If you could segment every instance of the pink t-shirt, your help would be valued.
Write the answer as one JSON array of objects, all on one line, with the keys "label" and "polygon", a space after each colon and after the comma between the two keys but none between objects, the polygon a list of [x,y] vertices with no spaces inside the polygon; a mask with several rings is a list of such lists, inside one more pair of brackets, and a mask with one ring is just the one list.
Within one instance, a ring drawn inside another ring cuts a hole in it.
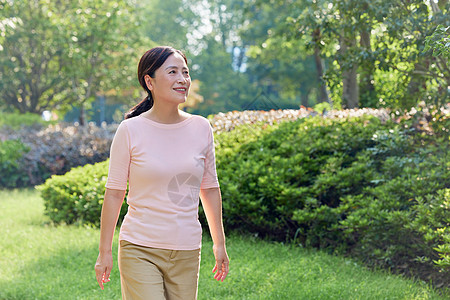
[{"label": "pink t-shirt", "polygon": [[213,132],[208,120],[204,117],[193,115],[179,123],[173,124],[164,124],[156,122],[142,116],[134,117],[123,121],[118,128],[111,146],[109,173],[106,185],[108,189],[126,190],[128,181],[129,187],[127,202],[129,207],[120,231],[119,239],[143,246],[175,250],[192,250],[200,248],[202,231],[198,218],[199,192],[203,189],[219,187],[216,171]]}]

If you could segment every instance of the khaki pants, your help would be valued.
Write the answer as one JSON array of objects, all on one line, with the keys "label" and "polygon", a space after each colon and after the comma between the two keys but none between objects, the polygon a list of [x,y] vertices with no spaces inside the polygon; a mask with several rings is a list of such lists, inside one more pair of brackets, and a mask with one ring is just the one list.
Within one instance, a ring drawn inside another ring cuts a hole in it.
[{"label": "khaki pants", "polygon": [[197,299],[197,293],[200,259],[200,249],[194,250],[172,250],[152,248],[136,245],[123,240],[120,242],[118,262],[121,277],[122,299],[129,300],[192,300]]}]

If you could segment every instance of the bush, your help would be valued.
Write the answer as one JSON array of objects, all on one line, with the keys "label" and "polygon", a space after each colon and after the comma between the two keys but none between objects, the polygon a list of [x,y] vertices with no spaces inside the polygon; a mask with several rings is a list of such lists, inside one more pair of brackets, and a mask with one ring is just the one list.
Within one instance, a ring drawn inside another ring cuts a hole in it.
[{"label": "bush", "polygon": [[[101,208],[103,203],[103,198],[105,191],[105,186],[108,173],[109,161],[105,161],[93,165],[89,164],[82,167],[73,168],[72,170],[64,175],[54,175],[43,184],[38,187],[45,206],[45,212],[53,222],[71,224],[75,223],[82,224],[87,224],[99,227],[100,223]],[[122,220],[126,212],[127,206],[124,201],[121,211],[119,219]]]},{"label": "bush", "polygon": [[10,113],[2,112],[0,110],[0,128],[5,127],[15,130],[17,130],[23,127],[32,127],[41,128],[51,123],[43,120],[40,115],[36,114],[29,113],[21,114],[8,112]]},{"label": "bush", "polygon": [[[67,124],[52,124],[52,122],[43,122],[39,116],[34,114],[26,114],[0,113],[0,140],[19,140],[31,149],[18,162],[18,171],[23,179],[19,183],[33,186],[42,183],[53,174],[60,175],[75,167],[107,160],[109,150],[117,124],[99,127],[91,123],[85,126],[75,126]],[[216,133],[232,130],[236,125],[259,123],[273,124],[285,120],[293,120],[310,116],[318,113],[310,109],[298,109],[300,110],[255,111],[231,112],[226,114],[220,113],[210,118]],[[387,110],[362,109],[360,110],[334,111],[327,112],[330,118],[337,118],[346,115],[354,115],[371,114],[383,119],[389,118]],[[12,177],[16,174],[4,173],[4,177]]]},{"label": "bush", "polygon": [[[450,164],[448,157],[448,136],[446,118],[435,119],[442,124],[430,124],[425,128],[419,118],[408,118],[395,122],[368,116],[357,117],[325,118],[317,116],[269,125],[259,122],[238,125],[230,132],[219,131],[215,133],[217,169],[222,191],[225,229],[249,233],[281,241],[286,241],[356,256],[371,265],[387,267],[449,283],[448,273],[437,273],[436,270],[450,268],[449,206]],[[106,163],[74,169],[65,176],[55,176],[46,182],[46,211],[55,222],[98,224],[107,170]],[[205,217],[201,214],[202,223],[206,224]]]},{"label": "bush", "polygon": [[[413,206],[411,213],[411,221],[407,227],[423,236],[424,240],[429,246],[425,250],[429,255],[425,257],[419,257],[422,259],[433,258],[433,260],[441,269],[443,271],[450,268],[450,229],[449,225],[450,219],[450,188],[440,190],[435,194],[430,194],[416,199],[417,204]],[[437,251],[437,253],[432,251],[431,250]]]},{"label": "bush", "polygon": [[[17,163],[17,169],[20,174],[23,174],[24,180],[18,183],[30,185],[36,185],[42,183],[53,174],[60,175],[65,173],[74,167],[105,161],[108,157],[110,147],[117,125],[112,125],[105,127],[98,127],[92,124],[84,126],[73,126],[65,124],[60,124],[56,125],[51,125],[44,128],[38,127],[23,127],[18,130],[3,128],[0,134],[0,140],[19,140],[31,150],[23,155]],[[2,173],[3,176],[9,177],[14,176],[14,173]]]},{"label": "bush", "polygon": [[22,186],[27,183],[27,178],[26,174],[19,164],[20,160],[30,149],[18,140],[7,140],[3,142],[0,140],[0,186],[7,187],[11,187]]},{"label": "bush", "polygon": [[[339,206],[339,197],[348,193],[359,193],[368,179],[357,173],[346,171],[358,158],[357,153],[376,144],[371,138],[382,124],[377,118],[354,119],[346,121],[342,119],[333,120],[316,117],[283,123],[273,127],[253,142],[239,145],[232,155],[223,156],[221,146],[217,150],[217,166],[224,199],[231,199],[232,201],[224,201],[224,210],[228,226],[233,229],[245,228],[263,236],[268,236],[281,240],[292,239],[296,233],[302,239],[302,243],[315,246],[326,247],[337,240],[334,233],[326,234],[329,224],[337,222],[337,217],[324,207],[334,208]],[[241,135],[239,126],[231,135]],[[318,209],[322,211],[320,215],[309,213]],[[221,143],[220,136],[216,138]],[[365,171],[364,167],[357,167]]]},{"label": "bush", "polygon": [[[407,123],[382,122],[378,119],[367,117],[330,120],[316,117],[278,124],[264,131],[258,126],[240,126],[230,133],[217,135],[217,167],[223,194],[224,218],[227,229],[243,231],[282,241],[294,241],[303,245],[324,248],[342,253],[352,253],[372,265],[404,269],[417,274],[419,269],[430,275],[433,260],[442,268],[448,267],[449,248],[447,200],[443,200],[440,191],[450,185],[450,166],[447,153],[448,141],[443,143],[442,137],[426,134]],[[440,203],[437,214],[439,218],[430,218],[426,208],[437,204],[431,204],[432,200]],[[256,131],[254,136],[248,134]],[[425,228],[433,233],[426,232]]]}]

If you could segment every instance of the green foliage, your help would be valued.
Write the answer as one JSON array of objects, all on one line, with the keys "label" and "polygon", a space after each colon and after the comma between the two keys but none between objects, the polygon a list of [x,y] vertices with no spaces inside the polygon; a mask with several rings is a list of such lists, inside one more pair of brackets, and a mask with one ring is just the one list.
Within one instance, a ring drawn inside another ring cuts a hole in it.
[{"label": "green foliage", "polygon": [[[310,34],[305,34],[305,28],[289,29],[296,26],[297,18],[302,19],[302,24],[307,23],[308,13],[317,12],[315,3],[308,3],[309,10],[303,10],[300,2],[286,4],[279,1],[266,2],[262,1],[256,1],[257,6],[251,1],[244,1],[247,3],[246,16],[249,20],[244,30],[240,32],[241,39],[249,45],[247,67],[247,73],[256,80],[258,85],[264,87],[278,98],[289,99],[297,105],[312,106],[316,103],[326,100],[320,86],[326,83],[319,78],[323,75],[317,68],[313,49],[323,45],[315,45]],[[315,15],[313,20],[318,20]],[[325,63],[324,59],[320,63]]]},{"label": "green foliage", "polygon": [[[413,0],[406,3],[399,0],[300,1],[222,0],[157,0],[139,1],[131,0],[109,1],[88,0],[70,1],[3,1],[0,6],[0,91],[3,97],[0,106],[24,111],[39,112],[52,109],[64,114],[74,106],[81,112],[89,110],[96,95],[105,95],[111,100],[129,104],[141,97],[135,74],[138,58],[149,48],[158,44],[172,45],[187,51],[193,78],[200,81],[199,94],[205,99],[202,105],[187,110],[204,115],[224,111],[262,108],[251,104],[261,92],[272,97],[277,102],[266,101],[268,108],[292,108],[300,105],[311,106],[319,102],[332,100],[334,108],[345,107],[347,98],[341,96],[347,89],[349,70],[358,68],[351,76],[359,84],[352,84],[352,91],[359,87],[359,103],[361,107],[381,107],[411,108],[421,100],[443,104],[448,97],[449,76],[448,57],[449,4],[444,2]],[[435,56],[423,49],[434,50]]]},{"label": "green foliage", "polygon": [[429,51],[431,50],[434,56],[444,56],[447,60],[447,65],[449,64],[450,54],[450,26],[445,29],[443,25],[438,25],[438,26],[432,35],[425,38],[425,46],[424,51]]},{"label": "green foliage", "polygon": [[142,21],[145,26],[142,26],[141,31],[153,41],[160,45],[169,45],[178,49],[186,49],[188,42],[188,38],[187,34],[193,29],[193,23],[197,21],[192,11],[192,6],[190,0],[189,2],[182,0],[149,0],[144,2],[139,1],[135,4],[139,6],[139,11],[145,16]]},{"label": "green foliage", "polygon": [[[340,102],[344,108],[349,104],[346,95],[349,90],[358,95],[356,100],[361,107],[374,107],[379,106],[410,109],[423,99],[429,103],[445,104],[448,97],[447,87],[450,81],[448,59],[444,59],[448,39],[449,11],[448,2],[442,1],[439,5],[433,1],[412,0],[407,3],[398,0],[390,1],[383,0],[313,1],[262,1],[246,0],[247,16],[252,19],[241,32],[241,38],[245,40],[250,35],[255,42],[250,46],[248,66],[249,70],[264,70],[255,73],[261,85],[269,76],[272,82],[280,81],[282,87],[295,87],[297,94],[309,93],[313,86],[319,84],[319,80],[309,81],[317,74],[325,80],[333,102]],[[437,52],[444,57],[436,57],[422,54],[425,42]],[[306,61],[299,61],[299,56],[315,58],[316,65],[304,68]],[[426,38],[438,25],[439,30],[431,37]],[[325,67],[320,67],[319,60]]]},{"label": "green foliage", "polygon": [[333,109],[332,108],[330,104],[326,102],[322,102],[317,104],[314,106],[314,111],[316,111],[320,114],[322,114],[329,110]]},{"label": "green foliage", "polygon": [[[375,118],[354,118],[333,120],[316,117],[283,123],[264,129],[257,126],[241,126],[229,133],[217,135],[217,165],[224,201],[224,217],[227,228],[282,240],[292,240],[304,245],[325,248],[343,253],[352,253],[370,264],[392,267],[406,266],[431,270],[433,259],[441,267],[447,267],[448,253],[448,213],[445,207],[446,200],[439,192],[450,184],[450,171],[447,152],[448,140],[435,135],[425,135],[412,127],[413,121],[397,124],[390,122],[384,124]],[[432,239],[426,237],[429,233],[419,226],[424,217],[428,223],[427,228],[434,234]],[[436,207],[435,218],[427,217],[426,206]]]},{"label": "green foliage", "polygon": [[213,36],[207,36],[202,41],[205,45],[204,50],[198,55],[192,58],[192,76],[200,81],[200,89],[199,93],[204,97],[204,102],[193,109],[188,110],[193,113],[207,115],[222,111],[243,110],[247,105],[249,99],[254,99],[257,93],[255,88],[250,83],[248,77],[244,74],[235,70],[232,68],[230,55],[223,46],[223,45],[214,40]]},{"label": "green foliage", "polygon": [[59,2],[44,0],[40,1],[0,1],[0,75],[0,90],[6,105],[23,113],[28,112],[39,113],[45,110],[64,110],[72,106],[81,106],[92,101],[96,93],[115,92],[124,88],[129,89],[133,72],[129,66],[130,61],[134,58],[137,42],[140,38],[134,2],[125,0],[111,2],[88,0]]},{"label": "green foliage", "polygon": [[0,186],[9,188],[12,187],[22,186],[27,183],[27,179],[26,172],[20,166],[20,161],[24,154],[31,150],[19,140],[7,140],[5,141],[0,141]]},{"label": "green foliage", "polygon": [[[53,222],[71,224],[75,223],[84,224],[88,224],[96,226],[100,226],[100,216],[108,171],[109,161],[107,161],[91,165],[89,164],[84,166],[75,168],[63,175],[54,175],[43,184],[38,187],[44,200],[45,210],[45,214],[48,215]],[[121,209],[119,220],[123,219],[127,209],[126,203],[124,202]]]},{"label": "green foliage", "polygon": [[[416,231],[423,235],[425,242],[436,251],[438,257],[433,261],[444,271],[450,268],[450,188],[440,190],[435,194],[430,194],[416,199],[417,203],[413,208],[411,215],[413,216],[412,221],[409,226],[411,229]],[[431,252],[429,248],[425,250]],[[436,253],[432,256],[436,258]]]},{"label": "green foliage", "polygon": [[12,129],[16,130],[22,127],[37,126],[46,125],[50,122],[45,122],[39,114],[27,113],[23,114],[11,112],[0,112],[0,127],[7,126]]},{"label": "green foliage", "polygon": [[[376,119],[364,119],[345,122],[318,118],[310,118],[292,122],[282,123],[266,131],[255,141],[251,143],[241,144],[234,154],[227,157],[222,156],[221,148],[217,149],[219,177],[223,186],[224,199],[234,199],[231,203],[224,202],[224,209],[227,216],[227,224],[233,228],[248,228],[264,236],[268,235],[279,239],[292,238],[299,229],[304,231],[304,242],[316,245],[325,241],[313,241],[317,236],[309,230],[323,229],[327,218],[336,218],[324,212],[320,217],[324,220],[316,220],[306,212],[317,209],[324,210],[324,206],[337,207],[340,196],[351,190],[357,193],[362,189],[355,185],[359,181],[352,173],[338,172],[341,167],[350,165],[356,160],[356,153],[374,144],[372,137],[380,122]],[[240,135],[243,127],[239,127],[230,135]],[[296,218],[304,224],[304,228],[298,225]],[[342,179],[335,175],[342,175]]]},{"label": "green foliage", "polygon": [[[281,241],[288,241],[341,253],[352,254],[372,265],[401,269],[417,275],[430,276],[437,282],[448,280],[448,273],[436,273],[435,268],[447,269],[449,265],[449,206],[450,164],[448,158],[448,133],[441,129],[447,127],[448,117],[435,118],[429,127],[438,129],[436,133],[423,131],[413,117],[398,123],[378,119],[370,116],[329,119],[322,117],[305,118],[290,122],[283,122],[270,126],[262,123],[240,125],[231,131],[215,134],[217,167],[223,198],[224,221],[227,230],[235,230]],[[46,204],[46,212],[54,222],[98,224],[107,171],[107,162],[75,169],[63,176],[54,176],[40,188]],[[205,215],[201,214],[202,223],[206,224]]]}]

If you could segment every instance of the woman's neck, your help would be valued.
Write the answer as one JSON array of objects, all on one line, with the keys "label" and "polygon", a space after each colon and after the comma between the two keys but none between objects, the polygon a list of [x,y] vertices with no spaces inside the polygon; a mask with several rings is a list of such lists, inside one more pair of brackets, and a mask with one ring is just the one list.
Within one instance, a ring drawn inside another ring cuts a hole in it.
[{"label": "woman's neck", "polygon": [[178,123],[188,118],[188,114],[178,109],[178,106],[166,106],[162,107],[155,105],[148,111],[143,113],[142,116],[159,123],[167,124],[171,124]]}]

